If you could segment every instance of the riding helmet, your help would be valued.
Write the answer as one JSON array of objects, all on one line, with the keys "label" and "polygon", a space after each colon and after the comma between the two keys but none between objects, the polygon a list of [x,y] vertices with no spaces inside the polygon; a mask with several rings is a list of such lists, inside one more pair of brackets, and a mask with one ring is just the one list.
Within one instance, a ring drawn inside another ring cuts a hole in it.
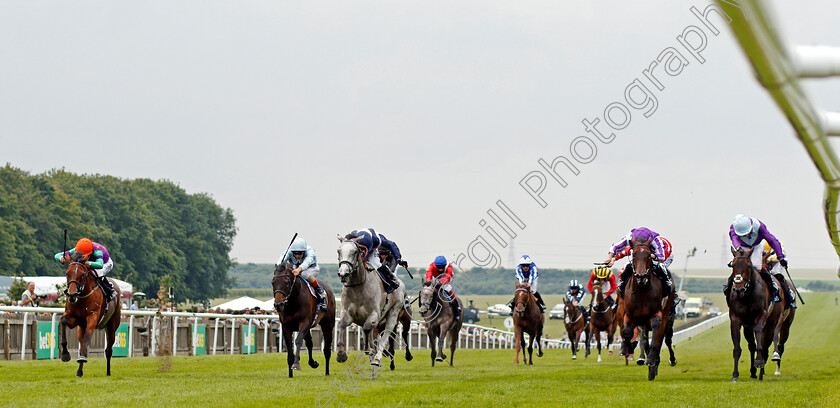
[{"label": "riding helmet", "polygon": [[93,244],[91,240],[87,238],[83,238],[78,241],[74,250],[85,255],[90,255],[93,251]]},{"label": "riding helmet", "polygon": [[446,266],[447,262],[445,257],[443,256],[437,256],[434,261],[434,265],[437,266]]}]

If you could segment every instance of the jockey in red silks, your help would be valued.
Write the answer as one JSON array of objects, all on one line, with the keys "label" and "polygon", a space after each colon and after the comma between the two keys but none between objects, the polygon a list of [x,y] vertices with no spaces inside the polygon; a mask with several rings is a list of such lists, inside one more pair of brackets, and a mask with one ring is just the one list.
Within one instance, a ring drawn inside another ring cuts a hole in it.
[{"label": "jockey in red silks", "polygon": [[426,273],[426,281],[430,281],[436,279],[441,283],[444,294],[441,298],[449,300],[451,306],[456,320],[461,318],[461,311],[452,288],[451,281],[453,274],[453,269],[451,264],[447,264],[447,259],[443,256],[437,256],[434,261],[430,265]]}]

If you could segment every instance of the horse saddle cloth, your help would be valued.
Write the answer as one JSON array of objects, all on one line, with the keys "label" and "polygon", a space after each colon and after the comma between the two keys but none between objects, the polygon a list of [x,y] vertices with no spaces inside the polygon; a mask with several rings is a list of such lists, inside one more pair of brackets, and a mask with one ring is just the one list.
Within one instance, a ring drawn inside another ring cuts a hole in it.
[{"label": "horse saddle cloth", "polygon": [[113,299],[106,304],[106,308],[99,321],[97,324],[96,329],[100,329],[104,328],[106,324],[114,313],[117,308],[117,299]]},{"label": "horse saddle cloth", "polygon": [[317,300],[316,290],[307,279],[303,279],[305,283],[313,297],[315,297]]}]

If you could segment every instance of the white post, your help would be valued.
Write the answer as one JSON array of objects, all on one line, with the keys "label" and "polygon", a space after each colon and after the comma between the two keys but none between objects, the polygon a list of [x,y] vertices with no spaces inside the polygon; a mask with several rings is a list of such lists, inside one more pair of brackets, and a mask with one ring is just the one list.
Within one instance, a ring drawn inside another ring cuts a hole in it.
[{"label": "white post", "polygon": [[193,326],[192,345],[192,355],[195,356],[197,351],[197,346],[198,342],[197,333],[198,318],[197,316],[194,320]]},{"label": "white post", "polygon": [[421,324],[418,320],[417,329],[417,348],[420,349],[422,348],[421,327]]},{"label": "white post", "polygon": [[333,352],[337,352],[338,334],[338,324],[335,324],[334,327],[333,348]]},{"label": "white post", "polygon": [[263,353],[267,353],[267,345],[268,333],[270,328],[268,323],[268,319],[262,321],[266,324],[263,324],[264,332],[264,336]]},{"label": "white post", "polygon": [[345,334],[346,341],[345,343],[348,348],[349,346],[349,340],[350,326],[348,325],[345,330],[346,333]]},{"label": "white post", "polygon": [[27,332],[26,328],[28,320],[28,317],[29,313],[24,313],[23,322],[22,338],[21,345],[21,360],[25,360],[26,350],[26,337]]},{"label": "white post", "polygon": [[212,354],[216,356],[217,340],[218,334],[219,318],[216,318],[215,321],[214,332],[213,345],[213,349]]},{"label": "white post", "polygon": [[172,352],[172,356],[176,356],[177,354],[177,329],[178,317],[176,316],[174,317],[173,318],[173,337]]},{"label": "white post", "polygon": [[231,356],[234,352],[235,338],[235,324],[236,320],[234,319],[230,319],[231,323],[232,323],[231,332],[230,352]]},{"label": "white post", "polygon": [[357,350],[361,350],[361,327],[359,326],[357,326],[356,335],[357,333]]},{"label": "white post", "polygon": [[247,335],[248,342],[247,346],[243,340],[243,348],[247,348],[248,351],[247,354],[250,354],[250,345],[251,341],[256,341],[253,339],[253,335],[251,330],[253,326],[252,324],[252,320],[250,318],[249,320]]},{"label": "white post", "polygon": [[55,330],[56,326],[56,318],[57,314],[53,312],[51,319],[51,341],[50,360],[55,359],[55,355],[54,350],[58,349],[54,346],[57,341]]},{"label": "white post", "polygon": [[131,315],[129,318],[129,323],[128,340],[127,338],[128,346],[128,357],[133,357],[133,332],[135,315]]},{"label": "white post", "polygon": [[156,356],[156,342],[157,344],[156,338],[157,320],[157,316],[155,316],[152,320],[152,330],[150,336],[151,347],[151,351],[150,354],[154,356]]}]

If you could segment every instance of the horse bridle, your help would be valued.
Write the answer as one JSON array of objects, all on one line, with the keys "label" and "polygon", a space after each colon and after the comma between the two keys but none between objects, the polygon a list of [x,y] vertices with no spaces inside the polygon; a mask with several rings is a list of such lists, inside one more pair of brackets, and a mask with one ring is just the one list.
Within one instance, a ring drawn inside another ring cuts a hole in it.
[{"label": "horse bridle", "polygon": [[[340,269],[342,264],[347,264],[351,271],[352,272],[358,270],[358,260],[361,256],[361,252],[359,252],[359,248],[357,244],[356,247],[357,254],[353,255],[354,262],[346,260],[341,260],[338,265]],[[349,285],[347,284],[343,284],[344,287],[356,287],[362,285],[366,282],[367,274],[368,273],[364,273],[362,282],[354,284]]]},{"label": "horse bridle", "polygon": [[[289,297],[293,292],[295,288],[296,280],[298,276],[291,272],[292,278],[288,279],[290,283],[288,294],[279,289],[275,289],[274,292],[275,296],[278,292],[284,296],[284,301],[280,303],[285,306],[288,302],[290,297]],[[283,277],[284,275],[282,272],[274,276],[279,277]]]},{"label": "horse bridle", "polygon": [[[597,307],[601,306],[604,302],[606,302],[607,297],[605,295],[604,297],[601,301],[596,304],[593,305],[592,303],[590,305],[591,310],[596,313],[601,314],[607,313],[610,309],[609,307],[604,307],[603,311],[599,311],[598,312]],[[599,284],[597,290],[600,291],[602,295],[603,293],[602,284]],[[593,294],[591,302],[595,301],[595,295]]]},{"label": "horse bridle", "polygon": [[[567,307],[569,305],[571,310],[576,310],[578,314],[578,315],[574,320],[569,322],[569,324],[575,323],[580,320],[583,316],[584,315],[583,311],[580,310],[580,307],[576,306],[571,302],[566,302]],[[568,318],[568,313],[567,316]]]},{"label": "horse bridle", "polygon": [[[525,301],[523,301],[519,300],[521,301],[516,301],[514,305],[514,311],[516,305],[523,304],[523,306],[527,306]],[[518,288],[514,291],[516,292],[523,291],[529,292],[529,289],[527,288]],[[528,303],[530,303],[530,296],[529,299]]]},{"label": "horse bridle", "polygon": [[75,283],[77,285],[78,291],[75,296],[80,299],[87,298],[93,291],[89,292],[85,295],[82,296],[86,288],[87,276],[89,272],[88,267],[80,262],[71,262],[69,266],[75,265],[73,276],[77,277],[79,265],[83,267],[82,282],[72,279],[67,282],[67,287],[64,291],[65,296],[70,296],[69,291],[71,284]]},{"label": "horse bridle", "polygon": [[[742,274],[738,273],[733,278],[733,283],[738,284],[745,281]],[[733,261],[739,259],[744,259],[751,260],[751,256],[745,256],[735,256]],[[746,280],[744,284],[744,288],[745,290],[749,289],[750,285],[750,280]],[[754,273],[755,268],[750,261],[750,274]],[[733,264],[733,274],[735,269]]]}]

